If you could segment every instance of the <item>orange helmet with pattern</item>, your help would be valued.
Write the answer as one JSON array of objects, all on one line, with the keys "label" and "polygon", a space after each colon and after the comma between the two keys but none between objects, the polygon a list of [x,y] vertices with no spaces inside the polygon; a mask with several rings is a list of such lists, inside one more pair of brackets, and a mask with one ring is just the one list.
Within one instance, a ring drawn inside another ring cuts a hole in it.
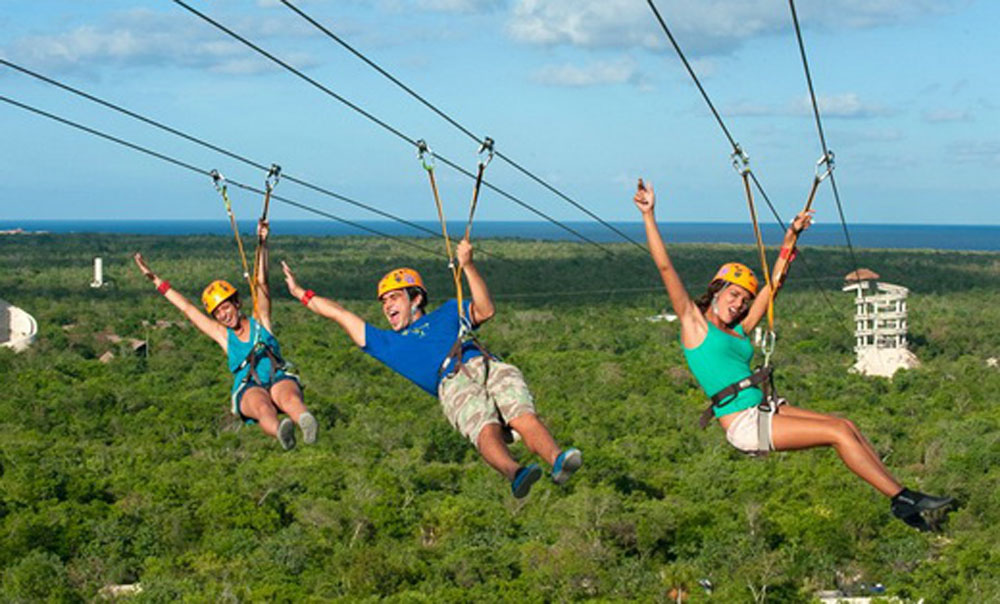
[{"label": "orange helmet with pattern", "polygon": [[424,297],[426,297],[426,289],[420,275],[416,270],[408,268],[398,268],[388,273],[379,281],[377,289],[377,299],[381,299],[384,294],[391,291],[413,287],[419,287],[424,293]]},{"label": "orange helmet with pattern", "polygon": [[757,295],[758,289],[758,281],[752,270],[744,264],[736,262],[730,262],[721,266],[712,280],[720,280],[743,287],[753,296]]},{"label": "orange helmet with pattern", "polygon": [[212,314],[218,306],[238,293],[235,287],[227,281],[221,280],[215,280],[208,285],[204,290],[201,298],[204,308],[208,314]]}]

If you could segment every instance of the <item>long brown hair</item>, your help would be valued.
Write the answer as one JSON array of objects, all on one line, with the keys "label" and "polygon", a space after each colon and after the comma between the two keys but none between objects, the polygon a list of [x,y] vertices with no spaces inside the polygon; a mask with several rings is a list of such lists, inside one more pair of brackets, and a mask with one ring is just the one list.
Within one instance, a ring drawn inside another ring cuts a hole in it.
[{"label": "long brown hair", "polygon": [[[712,302],[716,295],[728,286],[732,284],[722,279],[715,279],[709,285],[705,293],[694,301],[695,304],[703,314],[711,307]],[[749,311],[751,304],[747,304],[747,306],[742,313],[733,319],[727,326],[731,328],[741,322]],[[752,304],[753,297],[750,298]]]}]

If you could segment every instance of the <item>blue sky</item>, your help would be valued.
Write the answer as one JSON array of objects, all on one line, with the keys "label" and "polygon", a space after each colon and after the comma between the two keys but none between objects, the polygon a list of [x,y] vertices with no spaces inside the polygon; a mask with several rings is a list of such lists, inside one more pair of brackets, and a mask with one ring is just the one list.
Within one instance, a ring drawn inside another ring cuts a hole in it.
[{"label": "blue sky", "polygon": [[[654,181],[660,200],[659,220],[739,222],[748,218],[740,180],[730,166],[729,145],[643,0],[300,0],[294,3],[475,133],[496,139],[497,148],[606,220],[637,220],[630,198],[637,176]],[[433,219],[436,214],[425,175],[409,145],[168,1],[2,0],[0,57],[261,162],[281,164],[285,172],[406,218]],[[966,0],[798,0],[797,7],[829,146],[837,155],[837,182],[849,223],[999,224],[1000,80],[995,64],[1000,3]],[[656,1],[730,130],[750,155],[754,171],[784,218],[804,203],[820,150],[787,2],[779,0]],[[209,180],[0,102],[0,128],[4,135],[0,165],[0,215],[3,219],[224,218],[221,203]],[[438,153],[475,170],[476,145],[275,0],[189,0],[192,4],[414,139],[424,137]],[[0,66],[1,94],[243,182],[261,185],[265,174]],[[586,216],[497,159],[487,170],[487,180],[561,220],[588,220]],[[467,211],[472,182],[440,165],[437,171],[447,212],[457,220]],[[373,215],[283,181],[278,192],[303,203],[352,219],[373,219]],[[490,191],[483,192],[479,213],[481,219],[531,220],[538,218]],[[833,195],[825,184],[816,200],[820,222],[837,221]],[[259,212],[260,198],[234,191],[237,216],[248,219]],[[273,220],[315,218],[301,210],[277,204]]]}]

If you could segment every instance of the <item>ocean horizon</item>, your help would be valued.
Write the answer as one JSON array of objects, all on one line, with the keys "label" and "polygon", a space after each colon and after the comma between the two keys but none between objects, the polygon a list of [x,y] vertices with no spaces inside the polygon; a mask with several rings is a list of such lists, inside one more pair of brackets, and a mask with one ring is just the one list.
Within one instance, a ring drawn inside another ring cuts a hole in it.
[{"label": "ocean horizon", "polygon": [[[882,249],[930,249],[984,251],[1000,251],[1000,225],[853,224],[848,227],[852,245],[857,248]],[[29,233],[78,234],[95,233],[153,235],[231,235],[231,228],[227,220],[9,220],[0,220],[0,231],[22,230]],[[272,235],[334,236],[358,236],[431,237],[429,233],[398,222],[388,221],[353,221],[357,226],[326,220],[284,220],[272,225]],[[660,224],[660,228],[666,242],[754,244],[754,238],[749,223],[676,222]],[[510,238],[530,240],[583,241],[581,237],[552,223],[539,221],[482,221],[473,224],[473,238]],[[847,246],[843,226],[834,223],[814,224],[803,237],[803,245]],[[595,222],[564,221],[565,226],[590,240],[601,243],[625,242],[624,238],[607,227]],[[634,240],[644,243],[645,237],[642,222],[608,222],[615,228]],[[761,226],[766,245],[778,245],[782,231],[776,223],[766,223]],[[414,224],[435,233],[441,232],[439,222],[414,220]],[[238,221],[241,233],[252,233],[255,227],[254,221]],[[449,233],[462,233],[465,223],[449,222]]]}]

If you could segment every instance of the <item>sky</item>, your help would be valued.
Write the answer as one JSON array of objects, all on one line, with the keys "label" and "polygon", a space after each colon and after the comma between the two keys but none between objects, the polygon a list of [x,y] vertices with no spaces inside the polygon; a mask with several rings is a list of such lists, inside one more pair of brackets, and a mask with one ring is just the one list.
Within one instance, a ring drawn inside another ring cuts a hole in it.
[{"label": "sky", "polygon": [[[631,197],[638,176],[655,183],[659,221],[738,222],[749,219],[741,179],[731,166],[730,144],[643,0],[291,0],[294,4],[477,136],[494,138],[498,151],[606,221],[638,221]],[[0,0],[0,57],[267,166],[275,162],[289,175],[407,219],[437,219],[430,186],[412,145],[168,0]],[[828,147],[836,156],[835,178],[847,223],[1000,224],[1000,71],[996,67],[1000,2],[978,0],[799,0],[796,5]],[[655,0],[731,135],[749,155],[754,173],[784,220],[804,204],[822,153],[788,3],[780,0]],[[0,219],[226,219],[211,179],[0,101]],[[438,155],[475,172],[478,144],[326,36],[278,0],[186,1],[412,140],[424,138]],[[230,179],[262,187],[265,173],[0,65],[2,95],[206,170],[217,169]],[[485,169],[487,181],[555,219],[590,221],[590,217],[497,158]],[[473,182],[439,161],[435,170],[447,216],[460,221],[467,213]],[[380,217],[282,179],[275,193],[353,221]],[[488,188],[480,196],[478,220],[540,220],[538,216]],[[822,184],[815,202],[818,222],[839,221],[829,180]],[[260,213],[261,196],[231,189],[236,215],[245,220]],[[279,201],[272,206],[272,221],[318,218]]]}]

